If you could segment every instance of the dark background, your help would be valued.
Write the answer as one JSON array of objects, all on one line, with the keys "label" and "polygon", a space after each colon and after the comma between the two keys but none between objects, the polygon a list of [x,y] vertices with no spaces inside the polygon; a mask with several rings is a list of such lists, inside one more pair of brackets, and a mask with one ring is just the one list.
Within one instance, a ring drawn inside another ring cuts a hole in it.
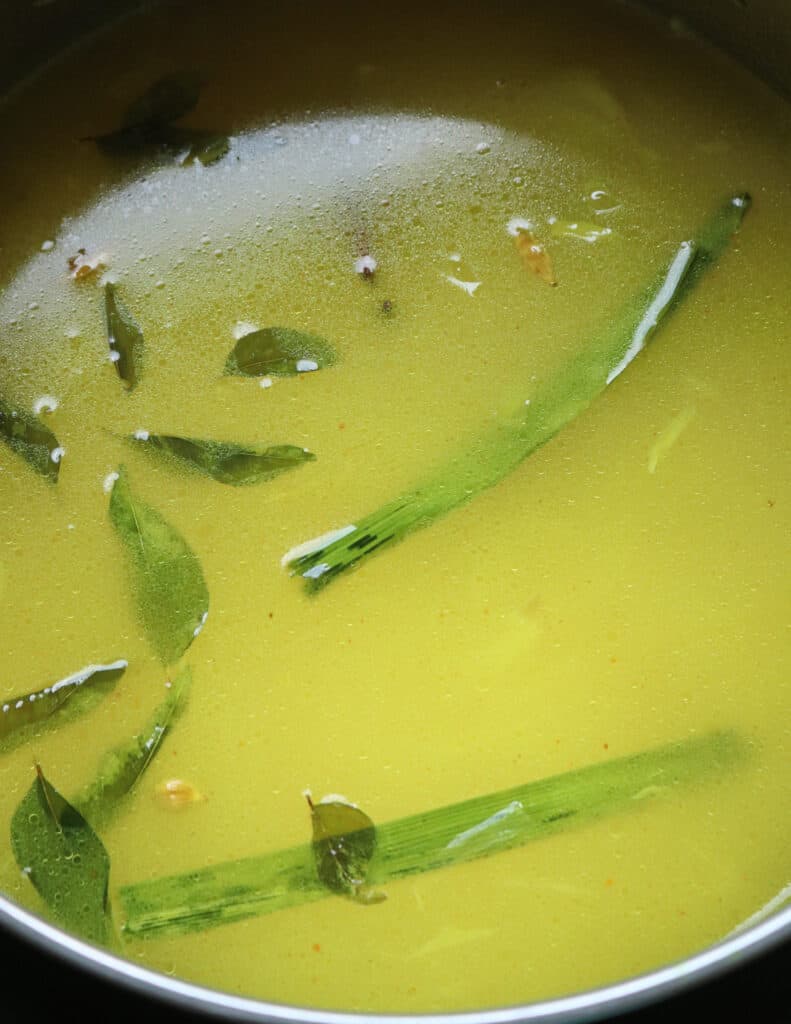
[{"label": "dark background", "polygon": [[[206,1024],[217,1018],[177,1010],[168,1005],[151,1001],[64,966],[60,962],[0,930],[0,963],[2,967],[2,994],[0,998],[0,1022],[6,1024],[36,1024],[40,1021],[106,1021],[111,1024]],[[653,1007],[617,1017],[618,1024],[669,1024],[688,1014],[696,1024],[728,1024],[735,1021],[751,1024],[791,1024],[791,940],[759,959],[746,963],[714,981]]]}]

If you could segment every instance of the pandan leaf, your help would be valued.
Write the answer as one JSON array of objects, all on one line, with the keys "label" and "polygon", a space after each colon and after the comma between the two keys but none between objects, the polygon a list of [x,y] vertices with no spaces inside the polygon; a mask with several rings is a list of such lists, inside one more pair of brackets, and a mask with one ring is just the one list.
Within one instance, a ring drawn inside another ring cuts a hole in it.
[{"label": "pandan leaf", "polygon": [[702,226],[694,240],[682,242],[665,270],[623,309],[578,357],[537,388],[511,422],[501,425],[434,478],[350,524],[322,534],[318,539],[301,543],[283,556],[283,564],[304,580],[308,591],[313,593],[375,552],[429,524],[496,484],[579,415],[630,365],[673,311],[725,251],[751,204],[750,196],[743,194],[730,198]]},{"label": "pandan leaf", "polygon": [[[438,808],[432,808],[376,826],[376,846],[366,868],[366,884],[375,886],[487,856],[586,824],[607,815],[624,815],[649,806],[655,800],[677,796],[679,787],[702,784],[706,779],[722,780],[726,772],[745,761],[748,747],[735,732],[716,732],[540,779]],[[235,861],[199,867],[186,873],[127,885],[120,890],[127,934],[143,937],[193,932],[244,918],[296,907],[325,897],[334,890],[318,876],[314,844],[305,844]]]}]

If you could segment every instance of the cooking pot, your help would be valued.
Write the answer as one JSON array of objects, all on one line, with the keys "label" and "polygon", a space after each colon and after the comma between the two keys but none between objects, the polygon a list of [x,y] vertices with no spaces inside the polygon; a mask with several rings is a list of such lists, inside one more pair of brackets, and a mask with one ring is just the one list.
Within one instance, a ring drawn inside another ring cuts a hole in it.
[{"label": "cooking pot", "polygon": [[[791,906],[787,906],[736,935],[688,959],[623,982],[572,996],[518,1007],[440,1017],[383,1017],[379,1020],[451,1024],[515,1024],[519,1022],[577,1022],[605,1018],[666,999],[694,985],[700,985],[783,944],[791,950]],[[0,896],[0,950],[22,942],[22,964],[37,947],[57,956],[67,968],[78,968],[84,978],[94,975],[115,986],[121,1006],[124,991],[132,990],[187,1011],[198,1010],[231,1020],[355,1024],[373,1018],[275,1005],[212,991],[159,974],[84,943]],[[791,4],[786,0],[653,0],[650,6],[700,32],[748,66],[781,92],[791,93]],[[0,41],[0,90],[4,91],[30,74],[36,67],[89,31],[141,5],[141,0],[0,0],[4,32]],[[36,992],[31,992],[34,1018]]]}]

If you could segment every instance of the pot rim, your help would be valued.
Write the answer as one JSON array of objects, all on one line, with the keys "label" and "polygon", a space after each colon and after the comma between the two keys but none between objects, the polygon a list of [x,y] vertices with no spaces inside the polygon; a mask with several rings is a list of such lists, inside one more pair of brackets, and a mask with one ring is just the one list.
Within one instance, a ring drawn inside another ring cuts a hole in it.
[{"label": "pot rim", "polygon": [[639,1009],[648,1003],[679,994],[692,985],[711,980],[791,938],[791,905],[690,957],[613,984],[567,996],[498,1009],[434,1014],[373,1014],[311,1009],[238,996],[167,976],[92,945],[65,932],[0,894],[0,925],[18,937],[107,982],[117,983],[145,997],[156,998],[186,1011],[196,1011],[237,1021],[276,1022],[280,1024],[357,1024],[380,1021],[386,1024],[512,1024],[519,1022],[551,1022],[555,1024],[577,1024]]}]

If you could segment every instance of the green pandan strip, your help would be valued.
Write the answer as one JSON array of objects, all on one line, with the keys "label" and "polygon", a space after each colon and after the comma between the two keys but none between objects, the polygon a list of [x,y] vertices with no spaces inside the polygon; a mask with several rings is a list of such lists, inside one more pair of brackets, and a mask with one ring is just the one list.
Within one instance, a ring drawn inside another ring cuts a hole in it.
[{"label": "green pandan strip", "polygon": [[549,381],[541,386],[513,420],[496,431],[430,481],[350,525],[295,547],[284,556],[283,564],[305,580],[308,590],[313,592],[372,553],[433,521],[495,484],[586,409],[615,380],[647,344],[657,329],[725,250],[752,202],[746,193],[730,198],[701,228],[694,240],[682,242],[666,270],[625,308],[600,337]]},{"label": "green pandan strip", "polygon": [[[642,805],[649,799],[670,793],[682,785],[721,775],[746,755],[744,742],[734,732],[718,732],[547,778],[389,822],[376,828],[376,844],[366,868],[365,883],[372,888],[419,873],[451,866],[506,850],[592,820]],[[126,935],[150,936],[197,931],[212,926],[296,906],[330,896],[331,890],[318,875],[314,846],[309,844],[120,888]]]}]

